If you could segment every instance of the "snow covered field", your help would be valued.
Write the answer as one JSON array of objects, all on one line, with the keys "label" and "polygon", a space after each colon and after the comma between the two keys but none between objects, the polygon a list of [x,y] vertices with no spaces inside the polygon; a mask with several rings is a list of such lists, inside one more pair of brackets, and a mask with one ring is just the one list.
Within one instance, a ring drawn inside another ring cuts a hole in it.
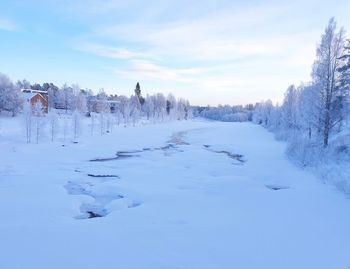
[{"label": "snow covered field", "polygon": [[348,269],[350,265],[350,200],[335,188],[324,184],[312,175],[296,167],[284,157],[285,144],[274,140],[273,135],[261,127],[250,123],[226,123],[195,120],[115,129],[113,133],[102,136],[82,137],[77,144],[68,143],[63,147],[61,142],[33,144],[25,144],[18,122],[5,118],[2,122],[0,145],[1,150],[0,189],[1,218],[0,225],[0,269],[39,268],[150,268],[154,269],[207,268],[249,268],[288,269],[333,268]]}]

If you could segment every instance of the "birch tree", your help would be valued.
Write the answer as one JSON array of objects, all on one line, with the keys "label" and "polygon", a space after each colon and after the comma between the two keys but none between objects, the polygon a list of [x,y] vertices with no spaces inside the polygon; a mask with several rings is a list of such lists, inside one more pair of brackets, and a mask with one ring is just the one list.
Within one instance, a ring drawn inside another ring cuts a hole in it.
[{"label": "birch tree", "polygon": [[56,112],[52,111],[51,110],[48,114],[48,118],[50,133],[52,143],[57,135],[59,128],[58,116]]},{"label": "birch tree", "polygon": [[318,98],[320,99],[321,111],[319,121],[319,130],[323,140],[323,146],[327,148],[329,141],[329,137],[333,128],[342,121],[341,112],[344,94],[341,88],[337,86],[340,80],[339,68],[344,65],[344,59],[341,58],[344,52],[344,32],[341,28],[338,32],[334,18],[331,18],[322,36],[321,41],[317,49],[317,58],[314,63],[312,75],[314,85],[318,88]]},{"label": "birch tree", "polygon": [[38,144],[41,137],[43,136],[44,132],[45,119],[43,113],[43,106],[41,102],[39,101],[40,102],[36,102],[34,106],[32,108],[34,116],[33,119],[34,131],[34,133],[37,145]]},{"label": "birch tree", "polygon": [[26,143],[30,143],[31,142],[32,130],[32,110],[31,106],[29,102],[25,102],[23,106],[23,110],[24,126],[26,139]]},{"label": "birch tree", "polygon": [[75,110],[73,114],[72,115],[72,126],[74,138],[75,143],[76,142],[80,134],[81,130],[81,116],[78,110]]}]

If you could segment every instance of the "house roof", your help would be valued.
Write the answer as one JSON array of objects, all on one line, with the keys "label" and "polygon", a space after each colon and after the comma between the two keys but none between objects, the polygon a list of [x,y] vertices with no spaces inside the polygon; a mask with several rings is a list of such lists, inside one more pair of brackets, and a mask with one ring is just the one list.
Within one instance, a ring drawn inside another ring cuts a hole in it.
[{"label": "house roof", "polygon": [[35,96],[39,95],[41,98],[42,99],[46,100],[48,99],[44,97],[41,93],[35,92],[22,92],[22,95],[23,99],[28,101],[32,99]]},{"label": "house roof", "polygon": [[22,92],[22,95],[23,99],[28,100],[29,100],[34,97],[34,96],[38,94],[39,93],[26,92]]}]

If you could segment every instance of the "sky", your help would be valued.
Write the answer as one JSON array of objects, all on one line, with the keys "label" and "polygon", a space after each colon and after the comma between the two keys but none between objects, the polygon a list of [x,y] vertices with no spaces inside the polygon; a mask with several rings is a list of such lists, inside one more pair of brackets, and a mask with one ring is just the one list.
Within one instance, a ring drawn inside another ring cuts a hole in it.
[{"label": "sky", "polygon": [[293,1],[255,0],[246,1],[242,0],[161,0],[156,1],[124,0],[0,0],[0,71],[14,80],[26,79],[33,83],[52,82],[60,87],[63,83],[79,84],[81,88],[89,88],[96,92],[103,87],[110,94],[132,95],[136,82],[140,82],[143,95],[159,92],[166,94],[171,92],[177,96],[188,99],[194,105],[245,104],[270,99],[275,102],[283,100],[283,94],[289,85],[309,81],[317,45],[330,17],[335,17],[338,25],[350,30],[350,0],[344,0],[297,0]]}]

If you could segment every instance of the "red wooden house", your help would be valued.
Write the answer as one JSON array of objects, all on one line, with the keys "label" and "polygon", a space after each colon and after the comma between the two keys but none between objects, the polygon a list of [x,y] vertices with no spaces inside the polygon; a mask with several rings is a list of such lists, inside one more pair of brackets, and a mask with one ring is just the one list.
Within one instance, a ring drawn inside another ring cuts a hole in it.
[{"label": "red wooden house", "polygon": [[40,93],[36,92],[22,92],[23,96],[24,102],[29,102],[32,107],[34,107],[37,102],[41,102],[43,108],[43,112],[47,113],[48,111],[48,98],[47,94]]}]

